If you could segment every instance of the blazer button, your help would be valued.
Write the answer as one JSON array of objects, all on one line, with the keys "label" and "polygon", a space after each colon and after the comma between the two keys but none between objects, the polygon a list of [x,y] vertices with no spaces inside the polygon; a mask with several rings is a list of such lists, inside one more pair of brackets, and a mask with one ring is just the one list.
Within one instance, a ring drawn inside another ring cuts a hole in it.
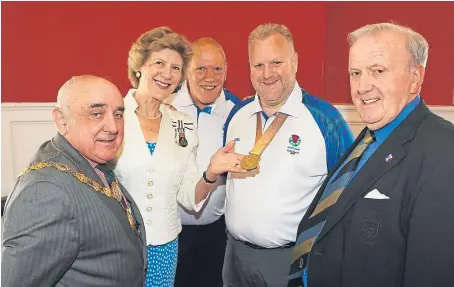
[{"label": "blazer button", "polygon": [[154,168],[150,168],[149,170],[148,168],[148,172],[153,173],[154,172]]},{"label": "blazer button", "polygon": [[147,223],[147,225],[151,225],[152,221],[150,220],[148,220]]},{"label": "blazer button", "polygon": [[153,197],[153,195],[152,194],[148,194],[147,197],[148,199],[152,199]]},{"label": "blazer button", "polygon": [[147,212],[151,212],[152,211],[152,207],[148,207],[146,208]]},{"label": "blazer button", "polygon": [[154,182],[152,181],[148,181],[148,186],[150,186],[150,187],[154,185]]}]

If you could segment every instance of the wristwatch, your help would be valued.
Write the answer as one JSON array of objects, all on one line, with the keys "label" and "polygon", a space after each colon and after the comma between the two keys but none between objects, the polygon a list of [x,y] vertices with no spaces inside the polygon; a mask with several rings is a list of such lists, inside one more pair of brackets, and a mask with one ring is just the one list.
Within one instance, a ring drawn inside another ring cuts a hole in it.
[{"label": "wristwatch", "polygon": [[213,181],[209,180],[206,176],[206,171],[204,171],[203,174],[203,178],[205,182],[209,184],[213,184],[215,183],[217,179],[216,179]]}]

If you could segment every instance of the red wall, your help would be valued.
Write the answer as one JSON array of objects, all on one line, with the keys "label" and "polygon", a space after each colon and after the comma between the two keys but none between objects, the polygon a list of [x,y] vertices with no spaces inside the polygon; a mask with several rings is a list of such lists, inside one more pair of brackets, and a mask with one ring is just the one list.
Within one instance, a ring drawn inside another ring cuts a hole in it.
[{"label": "red wall", "polygon": [[294,35],[296,49],[300,56],[299,69],[297,76],[299,83],[309,91],[335,103],[350,103],[347,72],[348,50],[345,34],[365,24],[390,20],[412,27],[426,37],[430,45],[428,65],[422,96],[428,104],[452,105],[453,101],[454,75],[454,2],[237,2],[10,2],[2,2],[2,73],[1,102],[54,102],[59,87],[72,75],[93,74],[110,78],[125,94],[129,86],[126,70],[127,54],[131,44],[141,33],[158,26],[166,25],[194,40],[203,36],[215,37],[225,48],[229,65],[227,87],[242,98],[253,93],[249,78],[247,47],[247,37],[251,30],[260,24],[268,22],[282,23],[288,26]]},{"label": "red wall", "polygon": [[327,11],[327,24],[326,59],[324,71],[324,97],[336,103],[343,103],[350,102],[349,78],[347,73],[348,61],[348,48],[346,37],[348,33],[366,24],[381,22],[392,20],[396,21],[400,24],[408,26],[422,34],[429,43],[429,54],[425,78],[421,95],[427,104],[436,105],[454,105],[453,99],[454,85],[454,2],[330,2]]},{"label": "red wall", "polygon": [[247,36],[257,25],[268,22],[284,23],[294,34],[296,48],[300,55],[300,67],[297,77],[301,85],[316,94],[322,94],[323,85],[322,72],[325,53],[325,40],[327,3],[323,2],[277,3],[265,2],[71,2],[2,2],[2,97],[1,102],[54,102],[59,88],[71,75],[92,74],[108,77],[125,93],[129,87],[126,68],[127,56],[130,47],[140,34],[154,27],[166,25],[188,37],[191,41],[203,36],[212,36],[224,46],[228,62],[227,87],[243,98],[254,93],[250,84],[247,49]]}]

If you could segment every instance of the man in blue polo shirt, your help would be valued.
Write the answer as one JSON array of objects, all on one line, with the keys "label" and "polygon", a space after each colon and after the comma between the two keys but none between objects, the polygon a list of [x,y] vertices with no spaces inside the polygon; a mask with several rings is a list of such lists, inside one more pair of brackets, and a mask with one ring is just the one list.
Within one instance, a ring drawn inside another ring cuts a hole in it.
[{"label": "man in blue polo shirt", "polygon": [[[339,111],[326,101],[311,95],[299,86],[296,80],[296,74],[298,66],[298,55],[295,51],[291,32],[285,26],[276,24],[265,24],[258,27],[250,34],[248,44],[251,82],[256,92],[255,96],[237,105],[229,116],[225,128],[225,142],[236,140],[235,152],[260,158],[260,166],[244,174],[228,174],[226,198],[226,222],[229,234],[223,272],[224,286],[270,286],[287,286],[291,249],[296,239],[297,226],[329,171],[348,148],[353,141],[352,133]],[[253,162],[245,162],[246,167]]]},{"label": "man in blue polo shirt", "polygon": [[[201,171],[205,170],[209,164],[210,158],[217,150],[223,146],[223,128],[227,117],[234,105],[239,102],[238,98],[223,87],[226,79],[227,66],[225,54],[220,44],[211,38],[200,38],[191,45],[194,53],[188,71],[188,78],[178,93],[172,96],[169,102],[178,110],[192,116],[197,125],[199,141],[197,153],[197,162]],[[180,208],[180,215],[183,227],[179,239],[179,251],[175,287],[211,287],[222,286],[222,268],[226,243],[226,235],[224,215],[225,193],[225,179],[212,191],[210,197],[201,211],[197,213]]]}]

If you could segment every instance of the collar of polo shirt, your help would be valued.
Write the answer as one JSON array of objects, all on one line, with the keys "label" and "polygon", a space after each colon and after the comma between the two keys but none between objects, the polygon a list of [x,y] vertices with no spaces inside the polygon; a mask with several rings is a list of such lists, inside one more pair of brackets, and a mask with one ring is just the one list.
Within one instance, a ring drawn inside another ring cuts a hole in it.
[{"label": "collar of polo shirt", "polygon": [[[300,87],[298,83],[296,82],[295,81],[295,86],[287,100],[284,104],[280,109],[279,112],[287,114],[290,116],[295,117],[299,117],[299,108],[302,102],[302,99],[303,95]],[[251,117],[257,113],[263,111],[262,107],[261,107],[259,98],[257,94],[256,93],[254,103],[250,103],[254,105],[254,109],[251,109],[251,113],[250,115]]]},{"label": "collar of polo shirt", "polygon": [[[185,80],[183,83],[179,92],[180,93],[185,96],[179,98],[179,103],[178,103],[181,107],[185,107],[195,105],[189,93],[188,84]],[[220,95],[217,99],[213,104],[207,106],[207,107],[211,107],[211,112],[213,113],[217,113],[218,115],[216,108],[219,101],[226,101],[224,90],[223,88]]]}]

